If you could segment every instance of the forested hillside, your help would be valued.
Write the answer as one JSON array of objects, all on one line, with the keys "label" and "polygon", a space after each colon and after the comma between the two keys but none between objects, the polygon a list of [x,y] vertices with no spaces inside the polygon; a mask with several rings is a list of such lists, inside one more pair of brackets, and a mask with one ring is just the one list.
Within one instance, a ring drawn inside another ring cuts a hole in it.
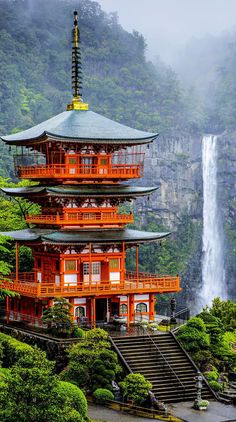
[{"label": "forested hillside", "polygon": [[1,109],[0,132],[4,133],[28,127],[53,115],[64,110],[71,98],[70,65],[70,57],[72,17],[74,8],[78,7],[83,69],[83,96],[89,102],[92,109],[124,123],[148,130],[164,130],[181,127],[189,129],[191,125],[191,108],[185,95],[181,90],[175,73],[160,62],[156,68],[145,60],[145,40],[138,32],[128,33],[119,24],[116,15],[105,15],[98,3],[87,0],[74,1],[42,0],[33,1],[25,0],[1,0],[0,31],[0,57],[3,71],[0,75]]}]

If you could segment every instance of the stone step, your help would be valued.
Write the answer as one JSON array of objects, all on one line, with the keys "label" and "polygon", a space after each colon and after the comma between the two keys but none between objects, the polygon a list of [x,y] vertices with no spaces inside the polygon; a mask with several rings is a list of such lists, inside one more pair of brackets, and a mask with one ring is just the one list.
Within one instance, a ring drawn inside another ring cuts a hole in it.
[{"label": "stone step", "polygon": [[[131,368],[133,372],[142,373],[152,384],[152,390],[157,398],[167,403],[194,400],[196,396],[195,378],[197,370],[193,365],[188,357],[170,333],[159,335],[154,335],[150,338],[149,336],[141,336],[133,338],[123,338],[114,340],[121,353]],[[215,398],[205,383],[202,390],[202,398]]]}]

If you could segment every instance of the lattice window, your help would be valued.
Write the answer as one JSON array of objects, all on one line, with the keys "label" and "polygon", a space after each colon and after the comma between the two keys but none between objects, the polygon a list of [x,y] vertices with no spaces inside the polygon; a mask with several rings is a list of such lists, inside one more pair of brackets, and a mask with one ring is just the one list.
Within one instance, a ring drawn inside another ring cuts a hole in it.
[{"label": "lattice window", "polygon": [[66,260],[65,263],[65,271],[76,271],[76,260]]},{"label": "lattice window", "polygon": [[81,317],[79,318],[84,317],[85,317],[85,308],[83,306],[79,306],[77,308],[76,306],[75,312],[75,316],[77,317]]},{"label": "lattice window", "polygon": [[119,269],[119,259],[118,259],[112,258],[114,259],[110,259],[109,264],[109,266],[110,270]]},{"label": "lattice window", "polygon": [[136,306],[136,312],[138,312],[142,313],[147,312],[147,304],[143,303],[138,303]]},{"label": "lattice window", "polygon": [[127,304],[121,304],[120,307],[120,314],[127,314],[128,310]]}]

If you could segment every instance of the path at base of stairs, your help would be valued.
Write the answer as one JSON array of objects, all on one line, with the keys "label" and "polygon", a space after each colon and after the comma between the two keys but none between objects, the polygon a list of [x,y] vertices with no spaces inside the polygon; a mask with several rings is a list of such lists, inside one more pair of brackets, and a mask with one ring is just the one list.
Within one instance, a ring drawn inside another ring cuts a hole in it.
[{"label": "path at base of stairs", "polygon": [[217,422],[236,421],[236,407],[231,405],[226,405],[216,401],[210,401],[207,411],[198,411],[193,409],[192,406],[193,403],[189,402],[176,403],[170,406],[172,410],[173,415],[177,416],[187,422]]}]

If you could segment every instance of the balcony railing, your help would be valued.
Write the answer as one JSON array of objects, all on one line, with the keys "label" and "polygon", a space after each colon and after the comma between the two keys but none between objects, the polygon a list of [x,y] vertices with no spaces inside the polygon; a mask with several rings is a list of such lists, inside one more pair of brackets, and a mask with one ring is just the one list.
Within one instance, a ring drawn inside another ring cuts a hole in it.
[{"label": "balcony railing", "polygon": [[63,226],[67,225],[70,226],[74,225],[89,226],[121,225],[129,224],[133,223],[133,214],[118,214],[110,212],[97,212],[93,210],[93,212],[85,210],[84,212],[69,214],[71,213],[66,213],[62,215],[31,215],[26,217],[26,222],[34,224],[57,225]]},{"label": "balcony railing", "polygon": [[97,165],[79,165],[71,166],[73,165],[55,164],[51,164],[49,165],[21,166],[16,166],[17,175],[18,177],[28,179],[49,179],[53,178],[58,179],[68,179],[66,180],[75,179],[83,179],[87,180],[91,179],[104,180],[122,179],[126,180],[132,178],[139,178],[143,176],[143,164],[113,164],[106,167]]},{"label": "balcony railing", "polygon": [[[11,280],[2,280],[0,286],[23,295],[27,296],[43,298],[48,297],[90,296],[91,294],[99,296],[105,294],[117,294],[140,293],[159,293],[176,292],[181,290],[179,276],[160,276],[151,274],[147,275],[131,273],[125,274],[125,281],[116,280],[118,281],[80,282],[75,285],[68,284],[60,285],[53,283],[37,283],[34,281],[22,281],[27,279],[27,273],[19,274],[18,282],[13,276]],[[34,280],[36,279],[36,274]]]}]

